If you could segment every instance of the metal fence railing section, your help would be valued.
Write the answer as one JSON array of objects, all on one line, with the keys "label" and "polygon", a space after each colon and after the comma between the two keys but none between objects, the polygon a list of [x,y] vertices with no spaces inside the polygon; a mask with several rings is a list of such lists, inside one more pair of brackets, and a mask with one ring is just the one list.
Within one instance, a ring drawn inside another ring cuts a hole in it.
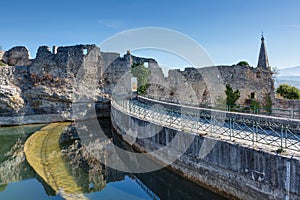
[{"label": "metal fence railing section", "polygon": [[293,119],[300,119],[300,110],[283,109],[279,108],[263,108],[265,107],[258,108],[249,106],[241,105],[215,105],[208,103],[199,103],[187,101],[180,100],[173,98],[167,98],[158,96],[148,95],[144,95],[144,97],[161,101],[165,102],[178,104],[196,107],[203,108],[209,108],[219,110],[230,111],[235,112],[248,113],[262,115],[272,116],[279,117],[283,117]]},{"label": "metal fence railing section", "polygon": [[236,113],[225,111],[181,105],[163,102],[156,100],[147,99],[147,102],[140,101],[136,99],[134,100],[118,97],[114,97],[112,100],[112,106],[121,111],[137,118],[154,123],[167,127],[194,133],[206,135],[208,134],[212,137],[238,142],[246,143],[254,145],[267,145],[271,147],[275,147],[280,152],[286,149],[297,151],[300,151],[300,120],[279,118],[272,116],[264,116],[246,113]]}]

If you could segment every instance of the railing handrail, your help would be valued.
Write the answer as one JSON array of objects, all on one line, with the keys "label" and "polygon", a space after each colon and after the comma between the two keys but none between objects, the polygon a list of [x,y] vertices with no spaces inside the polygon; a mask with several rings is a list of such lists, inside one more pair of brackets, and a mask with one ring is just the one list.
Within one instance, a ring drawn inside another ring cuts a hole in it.
[{"label": "railing handrail", "polygon": [[[195,133],[207,132],[214,137],[219,136],[225,137],[225,140],[231,140],[236,139],[244,141],[251,141],[254,145],[255,143],[273,146],[277,147],[277,150],[286,149],[295,150],[300,152],[300,125],[299,120],[281,118],[283,119],[267,116],[263,116],[255,115],[253,118],[253,114],[237,113],[239,117],[235,116],[236,113],[209,109],[190,107],[188,108],[193,108],[195,112],[202,113],[200,112],[210,111],[210,115],[206,113],[200,116],[194,115],[188,112],[187,113],[179,114],[175,109],[174,111],[166,109],[164,112],[162,108],[157,108],[149,103],[149,104],[141,102],[137,100],[133,101],[129,99],[119,98],[112,98],[112,106],[134,117],[164,126]],[[225,115],[225,118],[219,118],[212,114],[212,113],[216,112],[230,113],[230,115]],[[158,103],[169,105],[171,103],[161,102]],[[263,119],[266,121],[257,121],[257,118]],[[247,118],[247,116],[252,116],[252,118]],[[149,99],[152,101],[158,101],[156,100]],[[138,97],[142,99],[146,97]],[[177,106],[179,104],[173,104]]]},{"label": "railing handrail", "polygon": [[226,114],[235,114],[239,116],[242,116],[246,118],[255,116],[256,118],[263,119],[266,121],[282,120],[283,121],[290,122],[288,123],[293,122],[300,123],[300,120],[296,119],[287,118],[274,116],[264,115],[260,115],[249,113],[243,113],[231,111],[227,111],[210,108],[208,108],[196,107],[178,104],[165,102],[153,99],[148,98],[143,96],[138,96],[139,97],[137,98],[144,99],[161,104],[170,105],[176,106],[184,108],[193,109],[200,111],[205,111],[213,113],[220,113],[220,116],[226,116]]},{"label": "railing handrail", "polygon": [[[237,104],[236,105],[216,105],[209,103],[199,103],[180,100],[171,100],[171,98],[167,98],[159,96],[149,95],[144,95],[139,97],[143,97],[155,100],[178,104],[182,105],[186,105],[203,108],[209,108],[217,110],[222,110],[221,107],[223,106],[223,110],[228,111],[237,112],[239,109],[238,113],[249,113],[261,115],[274,116],[276,116],[280,114],[282,116],[288,116],[284,118],[289,118],[294,119],[296,118],[300,119],[300,110],[289,109],[275,108],[261,107],[259,108]],[[277,113],[272,111],[278,111],[287,112],[285,113]],[[262,110],[269,111],[266,113],[261,113]],[[245,111],[246,109],[250,109],[250,112]]]}]

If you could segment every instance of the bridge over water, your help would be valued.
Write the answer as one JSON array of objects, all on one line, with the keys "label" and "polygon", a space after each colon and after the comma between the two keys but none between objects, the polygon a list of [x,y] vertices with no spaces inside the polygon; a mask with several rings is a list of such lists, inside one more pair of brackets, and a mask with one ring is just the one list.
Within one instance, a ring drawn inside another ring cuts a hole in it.
[{"label": "bridge over water", "polygon": [[113,98],[112,105],[123,112],[136,118],[163,126],[191,133],[194,133],[224,140],[232,141],[238,143],[248,145],[262,149],[276,151],[279,153],[286,151],[289,151],[285,153],[300,154],[300,120],[252,114],[240,113],[223,111],[212,109],[203,108],[181,105],[174,103],[169,103],[140,96],[134,100],[118,96]]}]

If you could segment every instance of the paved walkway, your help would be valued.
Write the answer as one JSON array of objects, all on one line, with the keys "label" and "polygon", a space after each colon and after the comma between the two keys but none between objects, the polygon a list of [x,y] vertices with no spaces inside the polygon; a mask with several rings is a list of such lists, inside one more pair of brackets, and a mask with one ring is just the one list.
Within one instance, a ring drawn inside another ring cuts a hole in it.
[{"label": "paved walkway", "polygon": [[278,130],[278,127],[266,126],[255,124],[255,120],[242,122],[243,120],[239,119],[239,122],[229,119],[224,114],[224,119],[215,119],[210,116],[199,116],[191,114],[191,115],[164,110],[164,107],[155,108],[155,106],[150,106],[139,102],[131,101],[116,102],[112,100],[112,105],[123,112],[143,120],[151,122],[155,124],[187,132],[194,133],[237,143],[254,148],[275,152],[279,152],[286,155],[300,156],[300,136],[295,133],[286,127],[282,130]]}]

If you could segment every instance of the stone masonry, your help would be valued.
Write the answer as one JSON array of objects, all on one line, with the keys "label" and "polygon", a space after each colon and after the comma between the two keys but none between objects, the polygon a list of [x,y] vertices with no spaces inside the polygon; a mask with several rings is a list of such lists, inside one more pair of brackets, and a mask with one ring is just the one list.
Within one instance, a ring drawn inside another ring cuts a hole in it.
[{"label": "stone masonry", "polygon": [[246,104],[248,99],[254,99],[263,104],[265,94],[270,93],[274,100],[274,86],[272,76],[269,70],[261,67],[254,68],[247,66],[219,66],[200,68],[187,68],[183,71],[174,69],[169,71],[168,77],[164,77],[162,70],[154,59],[150,58],[142,58],[134,56],[129,51],[122,58],[119,53],[109,52],[101,52],[99,48],[95,45],[75,45],[77,46],[59,47],[55,47],[51,52],[50,47],[44,46],[39,47],[35,59],[30,59],[28,51],[26,47],[15,47],[5,52],[1,61],[12,66],[0,67],[1,79],[0,112],[14,114],[21,112],[26,113],[59,113],[70,110],[75,102],[97,102],[98,107],[103,114],[108,116],[110,107],[109,105],[111,96],[114,92],[119,93],[126,92],[130,96],[130,87],[131,67],[134,64],[143,64],[149,68],[151,72],[147,93],[154,96],[192,102],[196,102],[200,104],[216,104],[225,98],[225,85],[230,84],[232,88],[240,90],[241,96],[238,101],[239,104]]}]

